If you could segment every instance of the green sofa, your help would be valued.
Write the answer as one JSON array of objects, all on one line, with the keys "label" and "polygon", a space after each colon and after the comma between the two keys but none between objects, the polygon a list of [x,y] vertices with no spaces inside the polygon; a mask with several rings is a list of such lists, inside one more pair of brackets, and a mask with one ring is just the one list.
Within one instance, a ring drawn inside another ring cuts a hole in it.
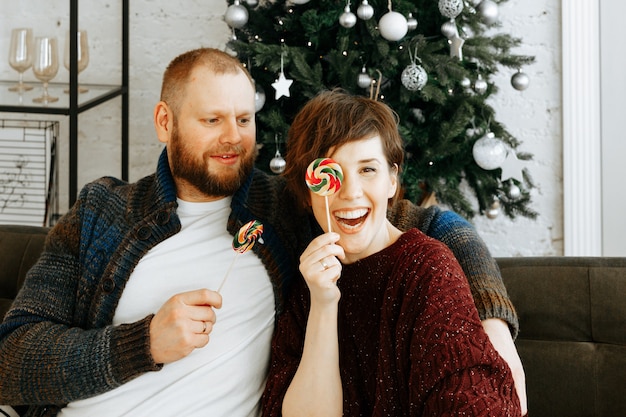
[{"label": "green sofa", "polygon": [[[518,257],[520,258],[497,258],[506,285],[520,317],[520,333],[516,342],[526,373],[529,417],[626,417],[626,258],[576,257]],[[20,287],[26,272],[39,256],[47,232],[45,228],[0,225],[0,317],[3,317]]]}]

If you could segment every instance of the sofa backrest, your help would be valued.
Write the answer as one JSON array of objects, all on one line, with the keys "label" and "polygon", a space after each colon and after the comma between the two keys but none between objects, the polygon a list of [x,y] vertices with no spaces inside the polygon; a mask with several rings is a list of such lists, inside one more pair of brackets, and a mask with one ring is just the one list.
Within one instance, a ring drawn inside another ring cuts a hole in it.
[{"label": "sofa backrest", "polygon": [[626,416],[626,258],[578,257],[518,257],[497,259],[508,291],[520,317],[520,332],[516,343],[526,374],[529,416],[536,417],[566,416],[570,417],[615,416]]},{"label": "sofa backrest", "polygon": [[49,229],[44,227],[13,225],[0,225],[0,320],[4,317],[23,282],[26,273],[39,257],[42,251],[46,235]]}]

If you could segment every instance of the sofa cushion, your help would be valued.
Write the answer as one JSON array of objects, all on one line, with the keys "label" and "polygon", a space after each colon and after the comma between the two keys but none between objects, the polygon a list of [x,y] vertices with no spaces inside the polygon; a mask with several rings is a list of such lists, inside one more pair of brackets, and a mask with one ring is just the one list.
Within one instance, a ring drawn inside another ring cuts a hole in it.
[{"label": "sofa cushion", "polygon": [[536,417],[566,416],[571,417],[591,417],[626,416],[626,258],[588,257],[520,257],[497,259],[507,290],[519,314],[520,330],[516,345],[525,370],[529,416]]},{"label": "sofa cushion", "polygon": [[46,235],[49,229],[44,227],[13,225],[0,225],[0,269],[0,318],[4,317],[24,280],[26,273],[39,257],[43,248]]}]

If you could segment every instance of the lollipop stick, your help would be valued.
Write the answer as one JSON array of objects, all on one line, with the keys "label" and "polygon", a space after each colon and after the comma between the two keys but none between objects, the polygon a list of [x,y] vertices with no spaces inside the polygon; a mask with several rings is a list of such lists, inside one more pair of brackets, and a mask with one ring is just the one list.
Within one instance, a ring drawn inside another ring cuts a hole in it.
[{"label": "lollipop stick", "polygon": [[325,196],[326,211],[328,227],[328,232],[332,232],[331,225],[330,213],[329,209],[328,196]]},{"label": "lollipop stick", "polygon": [[217,290],[218,293],[220,293],[232,268],[237,258],[238,258],[239,252],[237,252],[232,261],[222,281]]}]

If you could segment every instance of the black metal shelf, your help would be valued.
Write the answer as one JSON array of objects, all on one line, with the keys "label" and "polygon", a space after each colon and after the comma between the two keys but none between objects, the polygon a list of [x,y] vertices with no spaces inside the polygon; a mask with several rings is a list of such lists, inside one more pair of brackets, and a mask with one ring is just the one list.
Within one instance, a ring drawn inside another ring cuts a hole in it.
[{"label": "black metal shelf", "polygon": [[[83,112],[117,97],[121,97],[121,176],[123,180],[128,180],[129,166],[129,142],[128,138],[129,116],[129,99],[128,95],[129,75],[128,65],[129,61],[129,0],[122,0],[122,73],[120,85],[80,85],[89,89],[86,93],[78,93],[78,61],[77,36],[70,36],[70,55],[69,84],[61,84],[51,83],[49,89],[51,95],[59,97],[59,101],[45,105],[32,103],[32,99],[41,93],[41,89],[37,88],[21,94],[8,91],[8,87],[16,82],[0,81],[0,112],[8,112],[65,115],[69,117],[69,207],[73,205],[76,200],[78,192],[78,115]],[[78,33],[78,0],[69,0],[70,14],[69,33]],[[63,93],[69,87],[69,93]]]}]

